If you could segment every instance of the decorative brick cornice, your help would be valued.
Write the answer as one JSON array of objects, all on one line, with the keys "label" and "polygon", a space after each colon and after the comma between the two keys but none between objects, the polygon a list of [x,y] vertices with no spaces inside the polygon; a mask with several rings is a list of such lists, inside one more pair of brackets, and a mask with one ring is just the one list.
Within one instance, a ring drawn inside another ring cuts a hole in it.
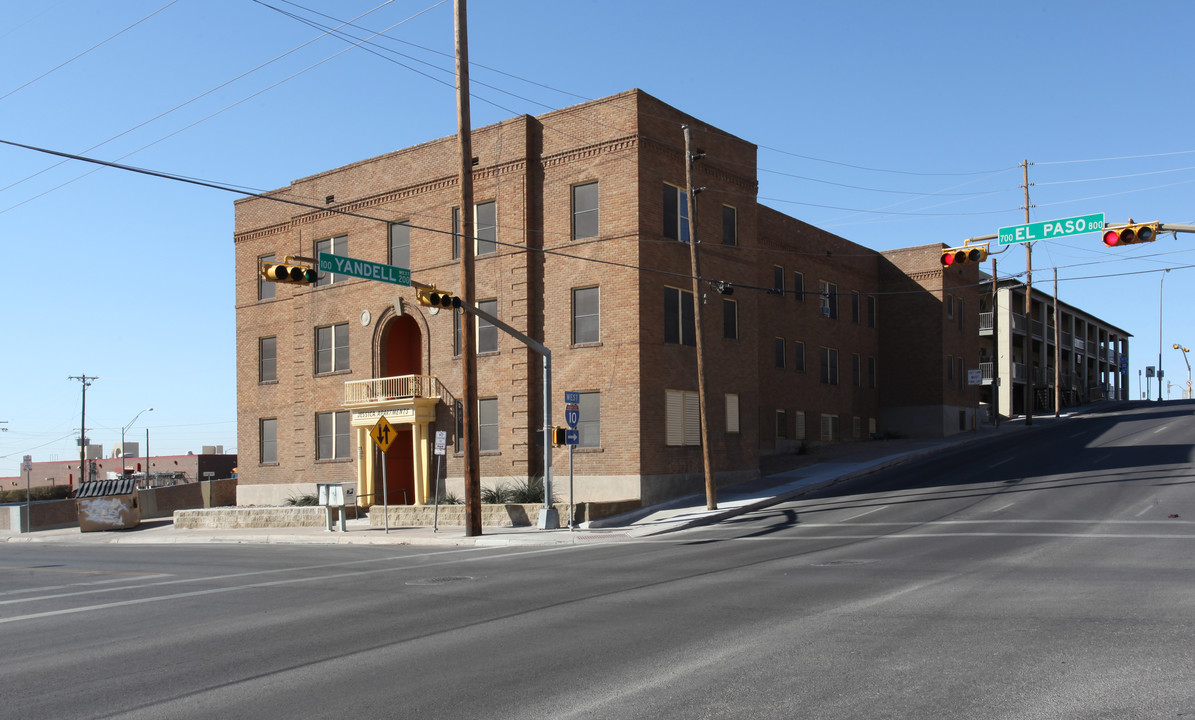
[{"label": "decorative brick cornice", "polygon": [[542,159],[541,164],[544,170],[577,161],[588,159],[602,155],[618,153],[638,148],[640,137],[631,135],[579,148],[574,148],[547,156]]}]

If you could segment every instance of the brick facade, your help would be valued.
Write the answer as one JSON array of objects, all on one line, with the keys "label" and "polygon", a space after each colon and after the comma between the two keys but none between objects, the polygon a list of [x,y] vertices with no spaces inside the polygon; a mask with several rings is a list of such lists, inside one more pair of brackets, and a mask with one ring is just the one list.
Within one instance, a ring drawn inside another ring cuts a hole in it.
[{"label": "brick facade", "polygon": [[[756,146],[694,119],[637,90],[535,117],[520,117],[473,131],[475,202],[496,204],[496,251],[476,257],[476,301],[494,300],[498,318],[552,349],[554,422],[563,426],[563,390],[599,394],[600,443],[574,451],[577,500],[658,499],[701,489],[703,460],[696,444],[668,444],[668,401],[697,391],[695,348],[667,337],[669,302],[692,297],[689,245],[669,237],[667,193],[685,186],[682,123],[704,157],[694,165],[702,275],[703,331],[711,454],[721,485],[756,477],[761,456],[794,450],[802,441],[847,440],[887,431],[938,434],[955,430],[925,417],[944,418],[967,397],[942,375],[945,356],[965,358],[968,370],[978,359],[974,291],[959,287],[967,332],[957,332],[942,310],[944,286],[953,284],[937,263],[939,244],[883,255],[757,204]],[[255,197],[235,203],[239,483],[286,486],[361,480],[365,452],[356,433],[344,457],[316,460],[317,414],[344,411],[345,382],[407,374],[434,376],[445,390],[435,409],[434,428],[448,431],[447,486],[459,494],[462,457],[455,453],[455,399],[462,396],[452,313],[421,307],[411,287],[350,278],[325,286],[272,285],[273,299],[259,299],[259,257],[315,256],[315,242],[345,236],[348,256],[388,264],[390,222],[409,222],[411,279],[457,291],[461,272],[453,253],[453,210],[458,204],[456,138],[444,138],[295,181],[268,196],[302,205]],[[497,399],[497,449],[480,454],[483,485],[541,473],[542,450],[537,441],[543,406],[541,358],[500,331],[497,351],[478,354],[478,396]],[[573,290],[596,287],[600,303],[598,340],[573,344]],[[348,325],[348,366],[317,374],[316,328]],[[573,188],[597,182],[597,237],[573,238]],[[259,379],[259,342],[276,337],[276,379]],[[277,460],[261,462],[261,420],[276,421]],[[556,450],[553,462],[558,497],[567,478],[567,451]],[[737,431],[727,427],[727,395],[738,396]],[[724,308],[732,302],[737,330],[727,338]],[[885,416],[914,418],[909,429],[888,425]],[[726,244],[723,218],[733,215],[734,239]],[[823,359],[837,356],[834,372],[823,371]],[[717,292],[717,280],[734,287],[732,295]],[[796,272],[803,278],[804,293],[793,292]],[[798,343],[804,343],[804,369],[798,369]],[[772,292],[779,271],[784,292]]]}]

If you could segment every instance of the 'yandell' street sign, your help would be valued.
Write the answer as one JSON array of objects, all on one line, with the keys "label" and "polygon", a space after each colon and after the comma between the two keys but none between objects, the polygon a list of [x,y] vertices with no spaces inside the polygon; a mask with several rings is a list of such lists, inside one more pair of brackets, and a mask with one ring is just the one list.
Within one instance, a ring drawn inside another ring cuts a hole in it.
[{"label": "'yandell' street sign", "polygon": [[319,271],[324,272],[329,272],[400,285],[410,286],[410,269],[321,252],[319,256]]}]

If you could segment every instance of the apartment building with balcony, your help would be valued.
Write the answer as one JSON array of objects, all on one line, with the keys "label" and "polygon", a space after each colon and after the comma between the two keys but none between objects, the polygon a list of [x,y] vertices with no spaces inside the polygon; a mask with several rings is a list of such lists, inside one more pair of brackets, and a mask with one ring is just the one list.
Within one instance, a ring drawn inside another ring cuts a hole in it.
[{"label": "apartment building with balcony", "polygon": [[[702,157],[694,166],[702,280],[700,292],[711,453],[719,486],[758,477],[761,457],[799,451],[801,443],[861,440],[882,433],[942,435],[974,425],[974,404],[958,373],[978,363],[977,302],[969,296],[943,311],[942,287],[956,284],[937,263],[940,244],[883,255],[756,203],[756,146],[691,117],[637,89],[536,117],[521,116],[473,131],[477,306],[552,350],[552,393],[580,392],[579,444],[573,457],[576,501],[639,499],[646,504],[701,489],[703,473],[698,416],[695,335],[682,126],[689,126]],[[272,504],[324,482],[356,483],[359,503],[428,503],[439,481],[447,490],[462,494],[460,314],[420,306],[411,287],[324,273],[314,285],[276,284],[259,278],[260,263],[327,252],[411,269],[412,280],[459,293],[460,237],[457,142],[451,136],[296,180],[288,186],[235,204],[239,504]],[[476,328],[480,470],[485,486],[519,480],[542,473],[542,361],[536,352],[482,320]],[[400,435],[385,455],[369,440],[368,431],[384,415]],[[442,469],[431,453],[436,431],[448,433]],[[560,448],[553,455],[557,490],[569,453]],[[563,415],[563,397],[550,398],[558,425]]]},{"label": "apartment building with balcony", "polygon": [[1027,287],[1018,280],[1000,280],[993,293],[990,275],[984,274],[981,286],[979,325],[984,404],[996,403],[996,412],[1005,417],[1025,414],[1027,396],[1034,413],[1053,413],[1056,407],[1060,409],[1104,399],[1125,400],[1129,398],[1127,371],[1130,334],[1081,309],[1061,301],[1036,286],[1028,294],[1032,301],[1031,309],[1026,306]]}]

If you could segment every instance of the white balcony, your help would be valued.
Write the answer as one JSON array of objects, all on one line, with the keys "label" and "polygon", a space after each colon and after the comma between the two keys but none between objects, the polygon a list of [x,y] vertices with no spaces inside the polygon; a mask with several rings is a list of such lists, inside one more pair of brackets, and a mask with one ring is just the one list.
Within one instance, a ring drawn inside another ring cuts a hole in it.
[{"label": "white balcony", "polygon": [[438,379],[433,376],[407,375],[345,382],[345,393],[344,406],[360,408],[383,404],[392,404],[398,400],[417,398],[441,399],[445,393]]}]

